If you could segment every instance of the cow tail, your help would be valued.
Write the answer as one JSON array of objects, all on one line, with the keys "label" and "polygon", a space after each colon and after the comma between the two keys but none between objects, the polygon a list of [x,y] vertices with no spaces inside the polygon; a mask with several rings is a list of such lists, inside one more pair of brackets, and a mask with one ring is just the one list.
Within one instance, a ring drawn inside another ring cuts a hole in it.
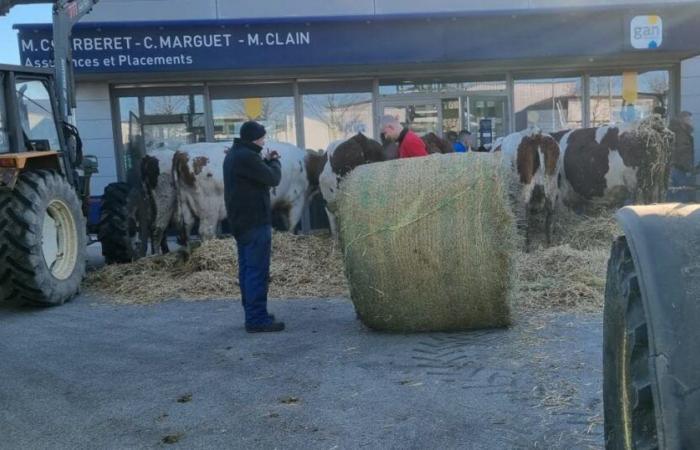
[{"label": "cow tail", "polygon": [[157,208],[156,199],[154,195],[160,173],[159,162],[157,159],[149,155],[145,155],[141,161],[141,188],[144,199],[148,209],[148,215],[150,223],[148,226],[148,238],[150,239],[153,233],[153,228],[157,215]]},{"label": "cow tail", "polygon": [[[180,186],[181,182],[183,182],[183,169],[182,164],[186,166],[188,159],[187,155],[178,151],[176,151],[173,157],[173,162],[171,171],[172,175],[172,180],[175,190],[176,198],[175,225],[179,235],[180,241],[186,241],[185,237],[187,233],[184,215],[184,201]],[[183,242],[179,242],[183,245]]]},{"label": "cow tail", "polygon": [[539,168],[538,171],[542,174],[542,182],[544,182],[544,178],[546,177],[546,169],[545,162],[546,158],[543,152],[542,146],[537,146],[537,156],[539,164]]},{"label": "cow tail", "polygon": [[150,195],[157,187],[160,174],[160,167],[158,159],[147,154],[142,160],[141,165],[141,170],[142,186],[146,192]]}]

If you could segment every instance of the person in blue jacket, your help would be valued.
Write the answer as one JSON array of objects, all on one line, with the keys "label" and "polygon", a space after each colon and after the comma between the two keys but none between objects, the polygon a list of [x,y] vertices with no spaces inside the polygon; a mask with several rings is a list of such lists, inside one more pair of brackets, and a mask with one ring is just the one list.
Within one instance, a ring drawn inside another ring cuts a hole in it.
[{"label": "person in blue jacket", "polygon": [[262,154],[266,131],[263,125],[253,121],[247,121],[240,127],[240,138],[236,138],[224,161],[224,185],[225,203],[228,219],[237,245],[239,269],[239,282],[242,303],[245,313],[245,328],[248,333],[282,331],[285,326],[283,322],[276,321],[274,316],[268,313],[267,306],[268,287],[272,237],[270,195],[270,188],[277,186],[281,178],[281,166],[277,152]]},{"label": "person in blue jacket", "polygon": [[470,132],[466,130],[463,130],[459,133],[457,141],[453,145],[454,151],[458,153],[463,153],[473,151],[472,144],[472,136]]}]

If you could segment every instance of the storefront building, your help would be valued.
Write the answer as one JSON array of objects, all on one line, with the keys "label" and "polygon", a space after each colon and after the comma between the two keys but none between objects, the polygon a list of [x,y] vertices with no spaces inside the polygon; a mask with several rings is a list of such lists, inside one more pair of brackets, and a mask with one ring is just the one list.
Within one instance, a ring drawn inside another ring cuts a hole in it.
[{"label": "storefront building", "polygon": [[[361,132],[377,138],[379,120],[383,114],[397,115],[419,133],[471,130],[482,143],[535,124],[546,131],[629,121],[646,116],[661,106],[672,116],[685,108],[700,118],[700,61],[692,58],[700,53],[700,7],[696,1],[650,2],[551,0],[505,0],[488,2],[440,0],[427,3],[390,0],[267,1],[254,4],[245,1],[133,0],[102,0],[73,32],[78,101],[76,114],[87,152],[99,156],[101,173],[93,180],[93,192],[99,196],[106,184],[125,177],[137,154],[154,148],[203,141],[231,141],[243,120],[254,119],[265,123],[271,139],[294,143],[303,148],[323,149],[331,141]],[[17,25],[22,64],[44,66],[51,63],[51,25]]]}]

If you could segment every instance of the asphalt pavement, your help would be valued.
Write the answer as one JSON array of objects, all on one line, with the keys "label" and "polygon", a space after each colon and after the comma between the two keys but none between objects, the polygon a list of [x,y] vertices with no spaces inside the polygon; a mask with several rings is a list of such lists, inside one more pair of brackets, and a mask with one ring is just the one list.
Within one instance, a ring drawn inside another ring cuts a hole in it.
[{"label": "asphalt pavement", "polygon": [[83,295],[60,307],[44,309],[0,309],[0,448],[43,449],[215,448],[310,449],[394,448],[399,449],[577,449],[602,447],[601,357],[602,323],[600,315],[557,314],[519,317],[509,330],[403,335],[382,334],[368,330],[356,319],[351,302],[344,299],[292,300],[271,301],[271,310],[288,325],[283,333],[249,335],[243,330],[241,305],[235,300],[193,302],[175,301],[149,306],[118,305]]}]

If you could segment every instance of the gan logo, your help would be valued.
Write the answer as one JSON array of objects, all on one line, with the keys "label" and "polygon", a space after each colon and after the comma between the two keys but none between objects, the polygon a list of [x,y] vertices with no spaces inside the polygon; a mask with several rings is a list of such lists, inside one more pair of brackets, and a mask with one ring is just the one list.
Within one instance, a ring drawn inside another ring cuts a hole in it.
[{"label": "gan logo", "polygon": [[663,38],[663,23],[661,18],[656,15],[646,15],[644,16],[637,16],[632,19],[631,24],[631,44],[634,49],[655,49],[661,46]]}]

